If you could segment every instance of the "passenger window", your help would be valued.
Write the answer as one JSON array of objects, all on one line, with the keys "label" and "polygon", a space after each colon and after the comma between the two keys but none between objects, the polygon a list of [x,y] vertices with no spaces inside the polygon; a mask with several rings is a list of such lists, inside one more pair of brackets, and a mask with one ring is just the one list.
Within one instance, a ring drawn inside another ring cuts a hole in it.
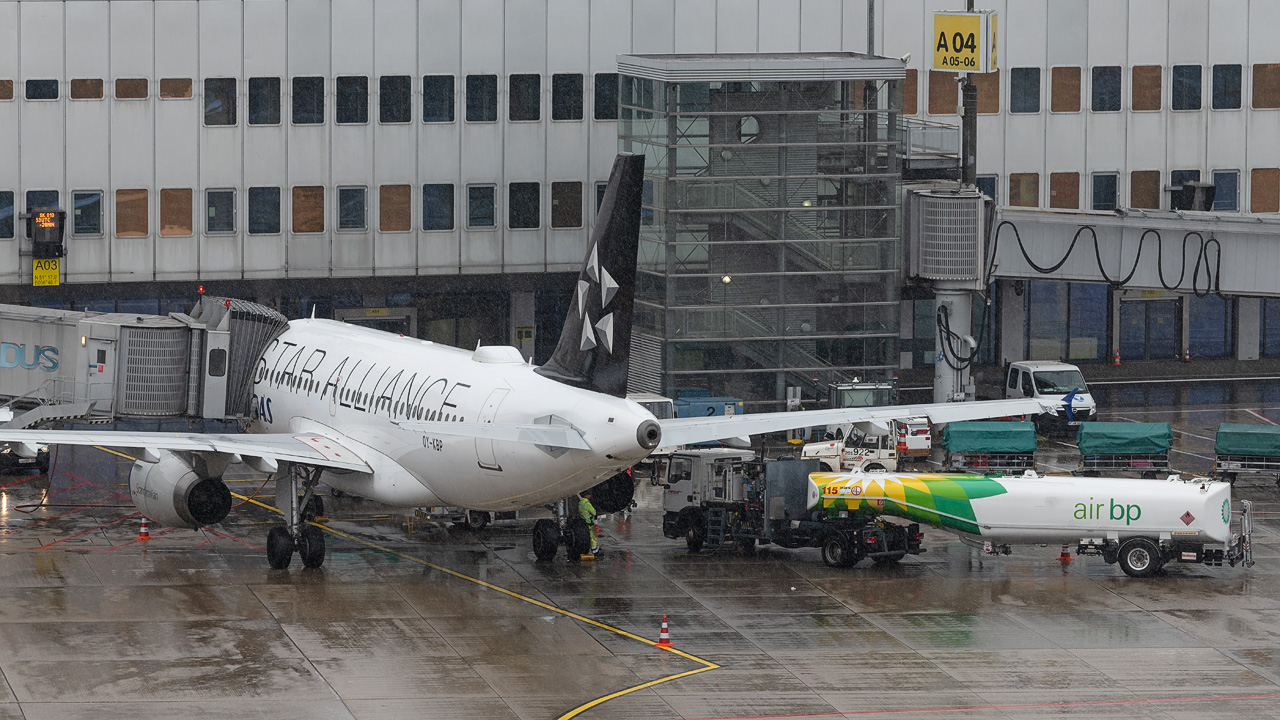
[{"label": "passenger window", "polygon": [[227,351],[224,349],[212,349],[209,353],[209,360],[208,365],[210,377],[222,377],[226,374],[227,358]]}]

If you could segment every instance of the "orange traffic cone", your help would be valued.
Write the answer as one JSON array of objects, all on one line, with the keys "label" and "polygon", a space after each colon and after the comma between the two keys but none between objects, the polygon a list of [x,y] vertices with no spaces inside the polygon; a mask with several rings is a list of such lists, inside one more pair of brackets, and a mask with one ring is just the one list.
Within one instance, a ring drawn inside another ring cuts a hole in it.
[{"label": "orange traffic cone", "polygon": [[141,520],[140,532],[136,539],[138,541],[145,541],[151,539],[148,528],[148,520],[144,515]]},{"label": "orange traffic cone", "polygon": [[1113,365],[1118,366],[1121,364],[1119,350],[1118,352],[1118,348],[1115,352],[1114,357]]},{"label": "orange traffic cone", "polygon": [[662,647],[671,647],[672,645],[670,638],[667,620],[667,616],[664,614],[657,646]]},{"label": "orange traffic cone", "polygon": [[1058,559],[1063,566],[1069,565],[1073,559],[1069,552],[1069,545],[1065,544],[1062,547],[1061,553]]},{"label": "orange traffic cone", "polygon": [[1190,362],[1191,360],[1189,349],[1184,351],[1184,355],[1183,360],[1185,362]]}]

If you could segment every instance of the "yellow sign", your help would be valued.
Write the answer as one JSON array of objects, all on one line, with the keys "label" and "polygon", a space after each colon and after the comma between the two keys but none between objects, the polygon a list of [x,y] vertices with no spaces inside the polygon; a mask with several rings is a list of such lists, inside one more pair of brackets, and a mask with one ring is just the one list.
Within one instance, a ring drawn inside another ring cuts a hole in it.
[{"label": "yellow sign", "polygon": [[990,10],[970,12],[935,12],[933,39],[934,52],[933,69],[937,70],[970,73],[988,73],[996,70],[996,14]]},{"label": "yellow sign", "polygon": [[60,284],[60,260],[56,259],[39,259],[33,260],[32,281],[33,286],[56,286]]},{"label": "yellow sign", "polygon": [[365,308],[365,317],[388,317],[388,309],[384,307],[380,308]]}]

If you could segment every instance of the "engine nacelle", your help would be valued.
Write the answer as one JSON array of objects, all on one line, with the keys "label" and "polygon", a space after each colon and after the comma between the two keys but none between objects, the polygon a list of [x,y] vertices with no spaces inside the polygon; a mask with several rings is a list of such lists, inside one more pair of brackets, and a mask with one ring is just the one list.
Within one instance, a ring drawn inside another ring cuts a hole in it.
[{"label": "engine nacelle", "polygon": [[178,455],[168,451],[159,451],[160,460],[154,464],[138,460],[130,473],[130,490],[135,505],[146,518],[162,526],[197,528],[221,522],[227,515],[231,507],[231,498],[229,490],[220,477],[202,477]]}]

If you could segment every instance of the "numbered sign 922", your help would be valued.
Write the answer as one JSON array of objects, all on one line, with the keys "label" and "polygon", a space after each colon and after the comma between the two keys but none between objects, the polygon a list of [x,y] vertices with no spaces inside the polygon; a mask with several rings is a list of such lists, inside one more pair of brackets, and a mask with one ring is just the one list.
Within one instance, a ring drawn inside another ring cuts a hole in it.
[{"label": "numbered sign 922", "polygon": [[992,10],[969,12],[938,12],[934,14],[934,52],[933,69],[954,72],[981,73],[993,72],[997,69],[996,58],[996,15]]}]

